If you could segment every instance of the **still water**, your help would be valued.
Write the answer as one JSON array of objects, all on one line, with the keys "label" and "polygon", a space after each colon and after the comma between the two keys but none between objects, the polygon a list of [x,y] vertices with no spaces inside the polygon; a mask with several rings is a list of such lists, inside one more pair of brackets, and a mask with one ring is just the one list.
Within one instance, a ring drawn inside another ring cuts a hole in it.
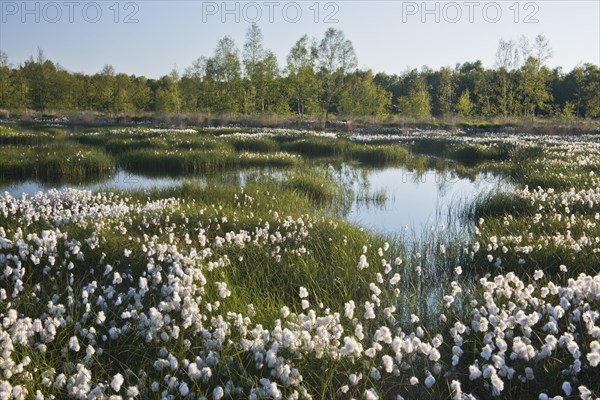
[{"label": "still water", "polygon": [[453,172],[430,170],[418,174],[403,168],[387,168],[367,171],[364,181],[354,182],[353,190],[360,195],[361,190],[371,193],[386,193],[386,202],[379,202],[355,200],[346,218],[350,221],[382,233],[396,234],[408,231],[420,233],[434,225],[448,224],[455,220],[456,212],[480,195],[499,190],[505,190],[508,186],[506,180],[489,173],[481,173],[471,178],[459,177]]},{"label": "still water", "polygon": [[[343,210],[334,210],[339,215],[368,229],[387,234],[403,234],[407,232],[420,232],[434,225],[447,224],[457,210],[480,194],[507,188],[508,184],[503,178],[489,174],[479,174],[468,178],[459,176],[452,170],[443,171],[427,170],[418,174],[403,167],[390,167],[378,169],[365,168],[345,164],[340,167],[332,168],[330,172],[334,179],[353,190],[353,195],[346,204]],[[265,168],[235,171],[218,175],[190,177],[152,177],[139,175],[120,170],[112,177],[103,181],[78,185],[68,184],[46,184],[34,181],[26,181],[8,185],[0,186],[0,193],[7,192],[14,196],[29,195],[54,188],[61,189],[73,187],[95,191],[110,190],[138,190],[170,187],[180,185],[185,181],[195,180],[204,183],[234,182],[243,186],[248,178],[263,174],[278,179],[285,179],[285,173],[281,170]]]}]

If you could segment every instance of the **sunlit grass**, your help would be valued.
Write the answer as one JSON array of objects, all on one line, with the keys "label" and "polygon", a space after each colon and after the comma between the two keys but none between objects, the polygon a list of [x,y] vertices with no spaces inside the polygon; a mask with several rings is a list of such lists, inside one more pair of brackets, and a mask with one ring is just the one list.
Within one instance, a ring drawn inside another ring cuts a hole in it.
[{"label": "sunlit grass", "polygon": [[[536,138],[534,146],[519,138],[442,137],[384,141],[356,143],[348,139],[303,135],[217,137],[236,132],[138,129],[130,132],[114,130],[68,138],[54,131],[55,142],[38,146],[12,145],[3,147],[0,172],[40,179],[39,172],[63,178],[85,176],[119,165],[139,173],[203,175],[175,187],[104,194],[78,191],[52,192],[30,199],[0,198],[0,282],[0,344],[5,367],[0,389],[10,385],[10,395],[48,393],[58,398],[77,397],[79,381],[87,398],[93,385],[106,396],[138,390],[141,398],[219,397],[228,389],[226,397],[317,398],[396,398],[451,398],[457,394],[455,379],[463,392],[482,398],[538,398],[540,393],[569,396],[563,381],[573,385],[571,397],[584,392],[580,385],[598,394],[596,346],[598,335],[600,241],[600,185],[594,171],[600,164],[600,154],[593,141],[548,143]],[[418,170],[456,168],[457,176],[473,176],[491,170],[513,179],[506,191],[481,195],[471,204],[451,204],[447,216],[421,231],[406,230],[391,238],[349,223],[342,218],[349,202],[381,204],[389,200],[385,192],[362,190],[353,194],[335,178],[336,167],[322,165],[345,162],[368,166],[402,165]],[[214,180],[209,176],[246,166],[292,167],[241,179]],[[459,166],[413,155],[417,151],[458,160]]]},{"label": "sunlit grass", "polygon": [[7,181],[34,179],[46,182],[82,182],[107,177],[115,171],[115,167],[113,159],[103,152],[89,147],[81,146],[71,143],[63,143],[59,142],[46,145],[34,146],[3,146],[2,151],[2,157],[0,157],[0,179]]}]

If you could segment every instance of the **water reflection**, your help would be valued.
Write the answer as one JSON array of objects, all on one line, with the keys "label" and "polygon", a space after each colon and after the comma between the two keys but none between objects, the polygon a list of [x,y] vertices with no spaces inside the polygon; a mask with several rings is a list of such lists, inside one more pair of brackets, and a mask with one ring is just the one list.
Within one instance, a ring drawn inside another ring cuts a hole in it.
[{"label": "water reflection", "polygon": [[[325,173],[337,184],[341,184],[345,189],[342,201],[336,203],[334,208],[329,212],[381,233],[392,234],[401,234],[408,229],[415,232],[421,232],[432,224],[449,223],[452,213],[456,211],[458,205],[471,201],[479,194],[508,187],[507,181],[488,173],[469,174],[446,166],[436,165],[420,165],[416,167],[390,167],[377,169],[343,163],[338,165],[316,166],[312,167]],[[240,187],[267,178],[283,181],[291,170],[266,167],[231,171],[223,173],[189,177],[144,176],[118,170],[114,176],[104,181],[77,185],[67,184],[57,185],[30,181],[0,186],[0,193],[7,192],[14,196],[20,196],[23,192],[29,195],[54,188],[75,187],[94,191],[115,190],[122,191],[174,187],[191,180],[202,185],[232,184]]]},{"label": "water reflection", "polygon": [[[354,201],[346,217],[350,221],[382,233],[396,234],[409,228],[419,230],[427,228],[429,225],[442,223],[449,224],[453,221],[460,205],[470,202],[478,195],[492,191],[506,189],[508,184],[505,180],[488,173],[480,173],[472,177],[461,176],[454,170],[430,170],[417,172],[395,167],[376,170],[363,170],[361,179],[352,182],[352,188],[356,194],[368,189],[370,201]],[[381,196],[385,192],[385,201],[378,201]]]}]

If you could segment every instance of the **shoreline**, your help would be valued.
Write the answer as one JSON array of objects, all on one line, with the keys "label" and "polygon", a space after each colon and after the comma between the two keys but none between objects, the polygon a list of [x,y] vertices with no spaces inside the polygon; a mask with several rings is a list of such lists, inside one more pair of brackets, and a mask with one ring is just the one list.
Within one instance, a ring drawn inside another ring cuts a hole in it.
[{"label": "shoreline", "polygon": [[505,120],[493,119],[484,121],[453,118],[445,119],[433,118],[419,121],[407,119],[397,116],[377,120],[353,119],[334,119],[327,122],[318,118],[300,120],[295,117],[285,116],[213,116],[193,114],[156,114],[107,116],[93,113],[71,113],[43,114],[16,115],[10,118],[0,118],[0,124],[14,124],[25,126],[56,125],[70,128],[119,127],[136,127],[147,126],[171,128],[230,128],[249,129],[272,128],[355,133],[362,131],[369,133],[406,133],[410,131],[446,131],[459,134],[502,133],[542,135],[575,135],[600,134],[600,120],[577,120],[571,121],[541,118],[536,120],[526,119]]}]

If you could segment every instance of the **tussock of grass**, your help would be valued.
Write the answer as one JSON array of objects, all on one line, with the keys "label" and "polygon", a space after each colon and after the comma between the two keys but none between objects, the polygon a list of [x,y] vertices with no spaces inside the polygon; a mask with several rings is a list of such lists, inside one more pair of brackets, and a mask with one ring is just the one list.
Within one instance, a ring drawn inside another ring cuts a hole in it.
[{"label": "tussock of grass", "polygon": [[54,134],[44,131],[28,131],[18,127],[14,127],[10,125],[4,126],[0,124],[0,145],[40,145],[52,142],[55,138]]},{"label": "tussock of grass", "polygon": [[411,150],[416,153],[448,158],[457,161],[466,165],[473,165],[487,161],[494,161],[505,160],[509,158],[511,146],[499,145],[495,144],[487,145],[475,143],[464,143],[456,142],[447,138],[420,138],[413,140],[410,144]]},{"label": "tussock of grass", "polygon": [[347,140],[339,140],[327,138],[308,137],[284,143],[281,146],[283,150],[300,154],[309,157],[341,157],[346,151],[348,144]]},{"label": "tussock of grass", "polygon": [[334,183],[329,176],[315,172],[305,173],[296,172],[286,177],[282,184],[282,188],[285,190],[292,190],[307,195],[311,200],[320,204],[331,203],[337,196],[338,198],[342,195],[343,187],[338,183]]},{"label": "tussock of grass", "polygon": [[508,149],[497,145],[486,146],[475,144],[467,144],[465,145],[459,145],[451,147],[444,155],[447,157],[465,164],[472,165],[485,161],[495,161],[507,159],[509,156]]},{"label": "tussock of grass", "polygon": [[534,206],[522,199],[516,197],[510,193],[502,192],[496,192],[478,196],[472,204],[468,206],[469,211],[469,215],[476,219],[491,217],[499,217],[510,214],[517,216],[522,215],[530,214],[536,211]]},{"label": "tussock of grass", "polygon": [[282,152],[270,153],[241,152],[238,157],[238,162],[237,166],[242,167],[258,167],[263,166],[284,167],[288,167],[299,164],[302,161],[300,156],[293,154]]},{"label": "tussock of grass", "polygon": [[202,150],[184,150],[142,149],[125,153],[119,157],[120,163],[128,170],[138,173],[146,173],[167,175],[190,174],[202,173],[233,168],[236,164],[236,159],[235,154],[231,151],[224,150],[216,151],[210,150],[206,151]]},{"label": "tussock of grass", "polygon": [[46,182],[64,181],[69,182],[79,182],[96,179],[108,176],[115,171],[114,161],[110,156],[99,150],[66,142],[37,146],[3,146],[0,162],[0,178],[7,181],[27,179],[35,179]]},{"label": "tussock of grass", "polygon": [[128,152],[121,155],[118,160],[124,168],[137,173],[146,173],[162,175],[175,175],[200,174],[246,167],[267,166],[286,167],[294,165],[301,161],[298,157],[285,153],[253,153],[245,152],[237,154],[228,147],[215,150],[205,150],[195,149],[187,150],[145,149]]},{"label": "tussock of grass", "polygon": [[398,164],[409,161],[410,155],[409,151],[404,147],[400,145],[360,145],[356,145],[351,147],[349,154],[350,158],[352,159],[368,165],[379,166]]},{"label": "tussock of grass", "polygon": [[236,151],[241,152],[262,152],[260,153],[277,152],[279,149],[279,143],[271,138],[265,137],[259,137],[241,136],[239,137],[233,136],[226,138],[225,141],[231,144]]}]

